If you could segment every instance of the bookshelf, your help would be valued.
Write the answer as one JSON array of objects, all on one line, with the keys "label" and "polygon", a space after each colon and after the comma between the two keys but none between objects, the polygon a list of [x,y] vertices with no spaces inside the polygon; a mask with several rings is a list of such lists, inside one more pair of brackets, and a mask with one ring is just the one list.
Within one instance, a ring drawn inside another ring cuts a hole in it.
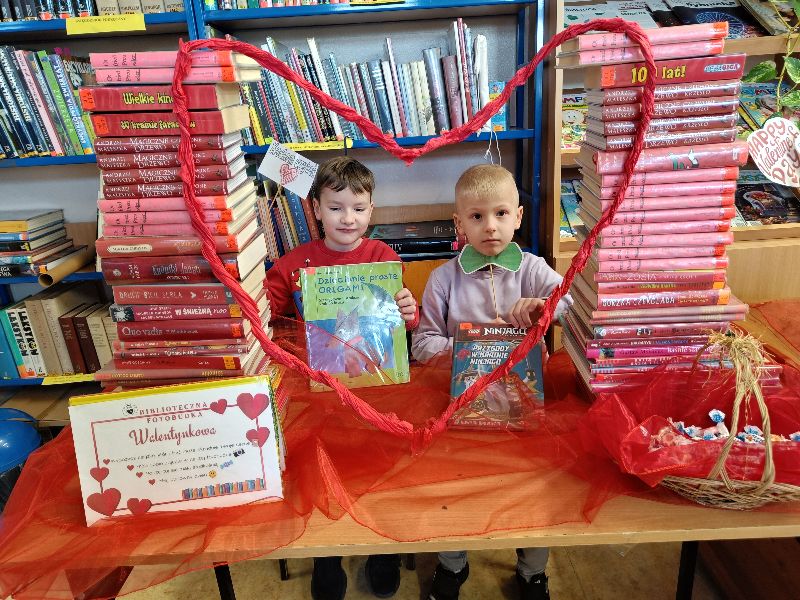
[{"label": "bookshelf", "polygon": [[[734,244],[728,247],[730,265],[728,269],[729,285],[740,299],[750,304],[774,299],[800,297],[800,278],[787,276],[786,266],[800,262],[800,224],[779,225],[741,228],[734,228]],[[555,57],[546,60],[545,75],[547,95],[544,101],[547,116],[543,143],[544,155],[543,173],[546,196],[543,200],[544,253],[553,268],[563,275],[579,246],[575,238],[560,238],[560,183],[563,178],[579,178],[573,154],[561,151],[561,99],[563,90],[578,88],[582,78],[581,69],[560,70],[555,68]],[[748,68],[768,57],[784,54],[787,36],[766,36],[757,38],[725,41],[725,53],[745,53],[753,60],[748,60]],[[547,4],[546,20],[549,36],[563,29],[564,0],[555,0]]]}]

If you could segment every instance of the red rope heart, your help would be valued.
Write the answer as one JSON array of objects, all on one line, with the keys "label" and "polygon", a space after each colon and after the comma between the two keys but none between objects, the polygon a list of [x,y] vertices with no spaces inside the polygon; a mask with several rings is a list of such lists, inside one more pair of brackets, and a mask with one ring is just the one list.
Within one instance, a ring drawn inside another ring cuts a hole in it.
[{"label": "red rope heart", "polygon": [[342,401],[366,421],[380,430],[412,440],[414,449],[425,448],[436,434],[445,430],[449,419],[457,411],[474,400],[491,383],[505,376],[538,342],[551,323],[558,301],[567,293],[573,279],[584,268],[598,234],[613,218],[625,194],[644,143],[644,137],[654,110],[654,77],[647,77],[642,98],[642,118],[624,168],[625,177],[615,196],[612,206],[603,216],[579,249],[561,283],[546,300],[541,317],[504,364],[480,378],[425,427],[415,429],[412,424],[400,419],[393,413],[385,414],[376,410],[327,372],[313,370],[301,360],[285,351],[270,340],[262,327],[257,305],[223,266],[216,252],[212,233],[205,221],[195,193],[195,171],[186,97],[182,82],[190,67],[190,52],[202,48],[235,51],[251,57],[263,67],[307,90],[318,103],[357,124],[367,138],[410,165],[418,157],[445,145],[457,143],[479,130],[486,121],[503,107],[516,87],[525,83],[545,56],[564,42],[588,31],[599,30],[625,34],[641,48],[649,73],[655,73],[655,65],[649,40],[639,25],[615,18],[594,20],[583,24],[572,25],[552,38],[533,58],[528,64],[519,69],[499,96],[476,113],[470,121],[429,141],[423,147],[411,148],[400,147],[393,138],[387,136],[373,123],[350,107],[322,92],[271,54],[243,42],[212,39],[180,42],[173,83],[175,110],[181,130],[180,156],[185,201],[192,225],[202,242],[202,254],[209,263],[215,276],[232,292],[267,355],[273,360],[335,390]]}]

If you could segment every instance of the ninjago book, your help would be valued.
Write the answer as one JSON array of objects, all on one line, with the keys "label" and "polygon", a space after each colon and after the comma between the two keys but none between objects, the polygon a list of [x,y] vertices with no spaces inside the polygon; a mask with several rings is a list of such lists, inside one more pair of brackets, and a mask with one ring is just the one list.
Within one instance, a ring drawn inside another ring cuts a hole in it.
[{"label": "ninjago book", "polygon": [[[536,411],[542,408],[544,398],[542,372],[543,348],[540,342],[503,378],[493,383],[471,403],[453,415],[450,422],[451,426],[464,428],[521,430],[533,428],[533,421]],[[451,388],[451,398],[456,399],[480,377],[493,371],[498,365],[502,364],[525,337],[527,330],[504,324],[483,324],[461,323],[454,337]]]},{"label": "ninjago book", "polygon": [[[308,363],[312,369],[328,371],[349,388],[398,384],[409,382],[409,363],[407,349],[405,326],[394,299],[402,287],[402,267],[400,262],[362,264],[304,268],[300,272],[300,285],[302,293]],[[312,381],[311,390],[322,391],[330,388]]]}]

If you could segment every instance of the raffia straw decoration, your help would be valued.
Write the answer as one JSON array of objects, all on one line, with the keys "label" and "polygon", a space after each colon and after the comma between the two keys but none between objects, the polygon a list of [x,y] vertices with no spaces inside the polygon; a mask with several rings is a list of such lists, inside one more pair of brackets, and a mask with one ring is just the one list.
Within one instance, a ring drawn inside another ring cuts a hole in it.
[{"label": "raffia straw decoration", "polygon": [[[731,435],[726,441],[715,464],[707,478],[693,478],[669,476],[662,481],[663,486],[700,504],[730,509],[747,510],[775,502],[800,500],[800,488],[794,485],[775,483],[775,470],[772,447],[770,418],[759,380],[763,368],[768,361],[769,355],[758,340],[749,335],[734,331],[726,334],[717,332],[711,334],[706,345],[700,353],[707,348],[716,348],[733,363],[736,379],[735,397],[732,409]],[[739,418],[743,402],[746,410],[753,397],[759,409],[765,441],[765,456],[764,469],[760,481],[744,481],[734,480],[729,477],[725,465],[733,444],[737,441],[735,435],[739,430]]]}]

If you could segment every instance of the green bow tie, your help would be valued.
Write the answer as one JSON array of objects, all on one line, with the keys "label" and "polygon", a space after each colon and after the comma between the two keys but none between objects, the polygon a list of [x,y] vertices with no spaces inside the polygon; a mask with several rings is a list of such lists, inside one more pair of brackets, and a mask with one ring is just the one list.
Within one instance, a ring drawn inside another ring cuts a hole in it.
[{"label": "green bow tie", "polygon": [[459,265],[465,274],[471,274],[481,269],[490,265],[497,266],[512,272],[518,271],[521,265],[523,254],[518,244],[512,242],[499,254],[495,256],[488,256],[481,254],[471,245],[465,246],[458,258]]}]

